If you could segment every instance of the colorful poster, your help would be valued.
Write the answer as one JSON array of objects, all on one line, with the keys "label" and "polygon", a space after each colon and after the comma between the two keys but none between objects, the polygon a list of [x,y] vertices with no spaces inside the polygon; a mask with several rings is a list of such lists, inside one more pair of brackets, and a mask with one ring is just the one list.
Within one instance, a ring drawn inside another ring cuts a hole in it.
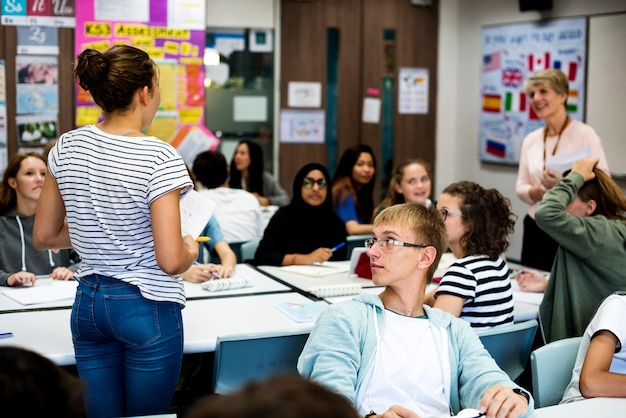
[{"label": "colorful poster", "polygon": [[[205,31],[167,26],[171,20],[169,13],[175,13],[169,8],[182,7],[180,3],[155,0],[94,0],[87,2],[80,2],[76,11],[75,49],[77,55],[85,49],[90,48],[102,51],[116,44],[125,44],[144,49],[159,66],[161,97],[161,105],[155,119],[155,129],[150,130],[162,139],[171,143],[177,138],[181,138],[180,132],[191,126],[204,126],[204,75],[203,54],[205,42]],[[83,125],[97,122],[101,115],[89,95],[77,86],[77,125]],[[207,137],[207,150],[213,143],[213,138]],[[125,5],[117,8],[110,5],[120,3]],[[197,2],[197,7],[205,2]],[[176,12],[179,20],[181,12]],[[204,10],[198,12],[205,16]]]},{"label": "colorful poster", "polygon": [[401,68],[399,72],[399,81],[398,110],[399,114],[428,114],[428,94],[429,74],[427,68]]},{"label": "colorful poster", "polygon": [[567,113],[574,119],[583,120],[584,112],[587,27],[587,18],[567,18],[538,22],[485,27],[482,31],[481,89],[479,98],[480,102],[479,153],[481,161],[511,164],[518,164],[522,140],[529,132],[544,126],[544,122],[536,116],[523,89],[525,82],[529,76],[538,71],[553,68],[562,70],[569,80],[569,96],[567,100]]},{"label": "colorful poster", "polygon": [[25,114],[51,114],[56,118],[59,109],[58,96],[58,58],[55,56],[40,56],[20,55],[16,57],[17,86],[16,84],[16,114],[20,115]]},{"label": "colorful poster", "polygon": [[3,25],[24,26],[41,26],[64,27],[74,27],[75,23],[74,13],[75,11],[75,0],[1,0],[2,8],[0,9],[1,13],[1,22]]},{"label": "colorful poster", "polygon": [[325,135],[325,112],[322,110],[293,110],[283,109],[280,113],[280,142],[287,143],[324,143]]}]

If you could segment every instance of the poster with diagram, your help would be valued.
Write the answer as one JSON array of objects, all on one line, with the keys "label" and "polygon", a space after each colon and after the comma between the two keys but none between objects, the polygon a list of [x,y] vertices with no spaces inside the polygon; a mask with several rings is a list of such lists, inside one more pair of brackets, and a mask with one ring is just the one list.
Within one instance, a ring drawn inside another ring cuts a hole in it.
[{"label": "poster with diagram", "polygon": [[587,18],[566,18],[537,22],[483,27],[481,35],[481,76],[479,138],[479,154],[481,161],[508,164],[518,164],[522,140],[530,132],[544,126],[544,122],[537,117],[524,91],[525,81],[535,72],[551,68],[560,69],[567,76],[569,83],[569,93],[566,104],[568,116],[583,121],[584,115],[587,26]]}]

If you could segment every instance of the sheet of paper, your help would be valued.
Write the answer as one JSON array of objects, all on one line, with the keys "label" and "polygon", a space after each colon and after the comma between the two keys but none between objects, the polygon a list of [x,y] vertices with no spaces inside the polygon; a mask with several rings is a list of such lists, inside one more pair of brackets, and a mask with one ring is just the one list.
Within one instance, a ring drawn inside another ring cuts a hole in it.
[{"label": "sheet of paper", "polygon": [[180,210],[182,231],[183,235],[191,235],[196,239],[198,238],[210,219],[213,213],[215,207],[215,203],[206,197],[194,190],[190,190],[180,199]]},{"label": "sheet of paper", "polygon": [[281,267],[282,270],[294,273],[312,277],[323,277],[336,274],[347,273],[349,269],[349,265],[345,264],[339,265],[332,265],[325,263],[318,265],[292,265]]},{"label": "sheet of paper", "polygon": [[591,149],[590,145],[586,145],[586,146],[578,150],[571,153],[551,156],[547,156],[546,161],[546,167],[551,170],[555,171],[562,174],[565,171],[571,169],[573,162],[574,162],[582,158],[591,157]]},{"label": "sheet of paper", "polygon": [[68,281],[54,281],[50,284],[43,285],[27,286],[5,290],[1,293],[8,297],[23,305],[29,305],[53,302],[75,298],[76,289],[78,282],[74,280]]},{"label": "sheet of paper", "polygon": [[535,305],[539,305],[543,298],[543,293],[529,292],[514,292],[513,297],[516,302],[520,302],[527,303]]}]

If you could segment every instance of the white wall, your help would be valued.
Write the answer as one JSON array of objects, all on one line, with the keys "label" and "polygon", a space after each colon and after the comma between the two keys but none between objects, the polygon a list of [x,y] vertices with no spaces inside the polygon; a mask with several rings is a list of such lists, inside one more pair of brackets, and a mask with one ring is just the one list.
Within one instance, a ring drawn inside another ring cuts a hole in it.
[{"label": "white wall", "polygon": [[461,180],[475,181],[483,186],[496,188],[512,201],[514,211],[518,216],[516,230],[507,253],[508,258],[520,260],[523,226],[522,222],[528,206],[516,197],[514,190],[518,167],[480,163],[478,153],[480,71],[481,65],[480,32],[483,25],[531,21],[547,18],[582,16],[626,11],[626,2],[622,0],[553,0],[553,10],[545,12],[519,12],[518,0],[440,0],[440,10],[438,80],[436,152],[437,156],[435,177],[437,188],[435,196],[448,184]]},{"label": "white wall", "polygon": [[250,28],[267,28],[274,27],[274,0],[206,0],[207,27]]}]

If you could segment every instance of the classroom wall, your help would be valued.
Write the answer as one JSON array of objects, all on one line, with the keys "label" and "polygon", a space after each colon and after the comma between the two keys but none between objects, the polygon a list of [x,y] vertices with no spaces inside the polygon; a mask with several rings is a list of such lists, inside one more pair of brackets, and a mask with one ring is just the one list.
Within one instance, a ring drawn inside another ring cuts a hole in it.
[{"label": "classroom wall", "polygon": [[[508,258],[516,260],[520,259],[523,228],[522,222],[528,206],[516,196],[514,191],[518,167],[483,163],[479,161],[478,151],[480,71],[481,56],[480,33],[483,25],[522,22],[552,18],[596,15],[626,11],[626,3],[622,0],[553,0],[553,10],[544,12],[519,12],[518,0],[440,0],[438,83],[436,153],[436,196],[446,185],[459,180],[472,180],[484,186],[496,188],[512,201],[514,211],[518,216],[516,230],[507,253]],[[611,97],[606,97],[606,105],[611,106]]]}]

